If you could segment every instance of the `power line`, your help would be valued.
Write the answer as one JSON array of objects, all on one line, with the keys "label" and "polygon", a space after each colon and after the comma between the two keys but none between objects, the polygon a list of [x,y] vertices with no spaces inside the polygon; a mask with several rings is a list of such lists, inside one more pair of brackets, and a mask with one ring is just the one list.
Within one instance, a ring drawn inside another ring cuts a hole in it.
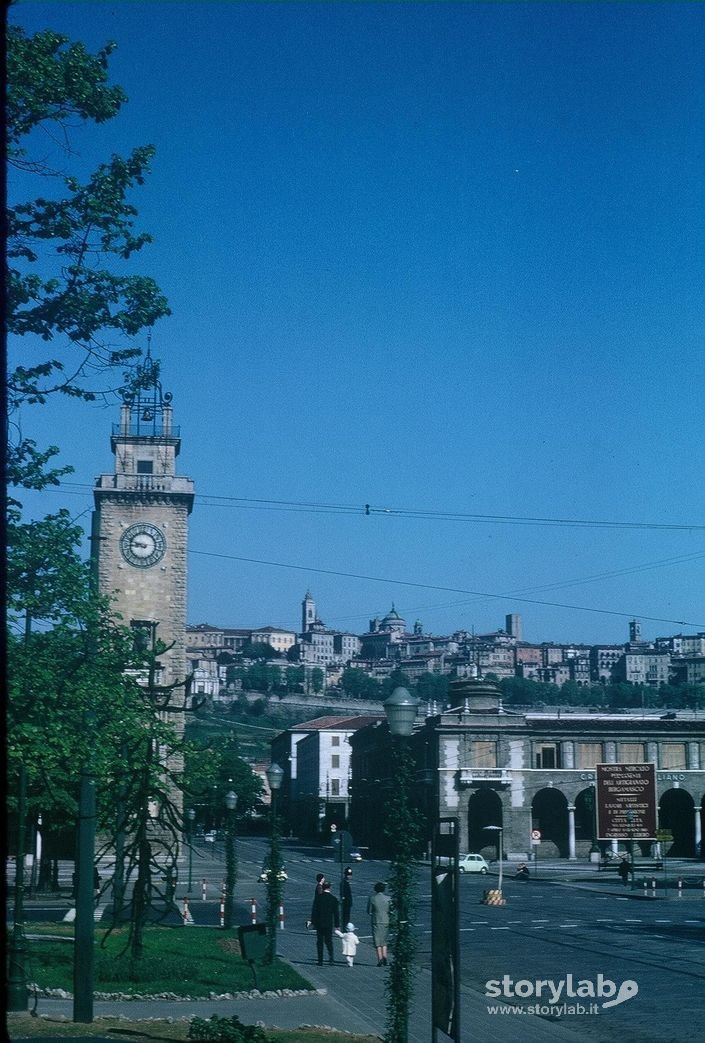
[{"label": "power line", "polygon": [[[278,512],[337,514],[368,517],[373,516],[417,520],[449,521],[485,524],[508,524],[558,527],[607,528],[633,530],[678,531],[705,532],[705,524],[687,523],[658,523],[642,521],[618,521],[601,519],[557,518],[537,516],[520,516],[421,509],[367,504],[345,504],[310,501],[277,500],[258,498],[235,497],[200,492],[197,497],[199,505],[245,510],[264,510]],[[83,492],[92,491],[94,487],[77,483],[61,483],[60,487],[67,492],[74,490]]]},{"label": "power line", "polygon": [[306,572],[364,581],[470,595],[484,599],[507,600],[546,607],[558,608],[633,619],[637,618],[652,622],[670,623],[682,626],[705,627],[705,623],[650,616],[643,613],[611,610],[544,601],[514,595],[475,591],[468,589],[367,575],[266,560],[218,553],[192,550],[188,553],[201,556]]},{"label": "power line", "polygon": [[[642,613],[592,608],[538,600],[520,596],[527,592],[558,589],[609,578],[696,560],[705,557],[704,553],[666,559],[574,580],[562,581],[500,593],[481,592],[451,587],[348,573],[339,571],[209,552],[192,550],[188,553],[268,566],[382,583],[471,595],[474,600],[510,600],[521,603],[630,618],[636,617],[649,621],[699,627],[705,624],[646,615]],[[382,513],[397,516],[430,518],[444,520],[473,520],[562,525],[664,529],[680,530],[705,529],[705,526],[665,525],[650,523],[617,523],[600,521],[545,519],[482,515],[457,515],[446,512],[417,512],[374,507],[365,504],[364,514]],[[228,506],[246,509],[299,510],[329,513],[361,514],[361,508],[350,505],[316,504],[304,501],[278,501],[231,497],[213,497],[203,493],[198,500],[220,499],[225,503],[206,503],[207,506]],[[64,482],[61,487],[69,493],[69,485],[78,490],[89,490],[94,487]]]}]

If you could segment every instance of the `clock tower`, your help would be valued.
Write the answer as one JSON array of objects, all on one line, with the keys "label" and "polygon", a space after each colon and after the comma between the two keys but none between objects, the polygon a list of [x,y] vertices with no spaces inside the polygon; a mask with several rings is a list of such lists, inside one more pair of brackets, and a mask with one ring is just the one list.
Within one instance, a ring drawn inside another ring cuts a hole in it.
[{"label": "clock tower", "polygon": [[[111,446],[115,458],[114,473],[98,475],[94,491],[95,506],[92,530],[92,560],[99,593],[113,597],[113,609],[121,615],[124,625],[147,629],[169,648],[159,659],[159,686],[183,685],[187,675],[185,651],[188,518],[193,506],[194,492],[192,479],[176,475],[176,463],[181,444],[179,429],[173,425],[171,394],[162,392],[158,363],[148,352],[130,387],[124,391],[119,424],[113,426]],[[183,710],[185,689],[178,688],[172,693],[169,718],[183,731],[183,714],[174,711]]]}]

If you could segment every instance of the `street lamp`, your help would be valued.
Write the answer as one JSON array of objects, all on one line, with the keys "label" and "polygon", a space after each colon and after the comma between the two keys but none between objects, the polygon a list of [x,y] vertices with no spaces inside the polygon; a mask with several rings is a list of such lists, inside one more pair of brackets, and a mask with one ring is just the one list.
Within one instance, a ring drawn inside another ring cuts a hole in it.
[{"label": "street lamp", "polygon": [[589,854],[591,862],[599,861],[600,850],[597,842],[596,801],[596,793],[595,786],[591,785],[587,790],[585,794],[585,806],[590,816],[591,828],[591,844]]},{"label": "street lamp", "polygon": [[390,879],[396,910],[396,927],[387,994],[388,1037],[398,1043],[406,1043],[408,1036],[408,1023],[415,949],[410,923],[414,893],[414,846],[416,831],[409,804],[409,793],[413,780],[413,763],[407,741],[413,732],[419,702],[404,687],[397,687],[383,704],[393,742],[392,757],[392,778],[394,793],[389,805],[387,833],[393,845],[393,858],[390,869]]},{"label": "street lamp", "polygon": [[195,809],[191,807],[186,811],[186,816],[188,820],[188,838],[189,858],[188,881],[188,893],[191,894],[192,886],[193,852],[193,825],[196,815]]},{"label": "street lamp", "polygon": [[501,896],[503,881],[503,829],[501,826],[493,825],[489,825],[482,828],[487,831],[496,832],[498,836],[499,875],[498,882],[498,889]]},{"label": "street lamp", "polygon": [[278,911],[281,901],[281,850],[276,806],[278,793],[281,787],[285,771],[276,763],[272,763],[266,771],[267,778],[271,794],[270,850],[268,872],[266,876],[267,898],[268,905],[267,912],[267,962],[272,964],[277,953],[276,935]]},{"label": "street lamp", "polygon": [[224,928],[232,928],[233,920],[234,890],[236,873],[235,846],[234,836],[235,830],[235,812],[237,805],[237,795],[233,790],[229,790],[224,799],[227,811],[226,830],[226,888],[224,918]]},{"label": "street lamp", "polygon": [[26,799],[26,767],[22,763],[19,768],[17,841],[16,846],[14,906],[14,918],[12,935],[8,949],[9,967],[7,995],[8,1011],[15,1012],[28,1010],[28,993],[26,977],[26,962],[27,950],[24,923]]},{"label": "street lamp", "polygon": [[633,839],[634,813],[630,808],[625,814],[627,825],[629,844],[631,889],[634,890],[635,885],[634,874],[634,844]]}]

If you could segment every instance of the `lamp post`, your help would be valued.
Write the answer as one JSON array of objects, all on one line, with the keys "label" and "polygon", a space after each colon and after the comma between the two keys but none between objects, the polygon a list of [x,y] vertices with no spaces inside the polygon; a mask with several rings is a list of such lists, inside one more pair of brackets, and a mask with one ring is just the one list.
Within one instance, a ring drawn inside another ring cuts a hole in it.
[{"label": "lamp post", "polygon": [[186,812],[186,816],[188,820],[188,841],[189,857],[188,880],[188,893],[191,894],[192,886],[193,852],[193,825],[196,814],[194,807],[190,807]]},{"label": "lamp post", "polygon": [[409,805],[409,793],[413,780],[413,764],[407,741],[413,732],[419,702],[404,687],[397,687],[383,704],[393,742],[392,758],[393,790],[388,809],[387,833],[393,845],[394,854],[390,869],[390,880],[393,900],[396,908],[396,925],[387,993],[387,1037],[398,1043],[405,1043],[408,1039],[408,1021],[411,996],[415,948],[410,924],[414,895],[414,845],[416,838],[416,829]]},{"label": "lamp post", "polygon": [[599,861],[600,850],[597,841],[597,830],[596,813],[597,809],[596,802],[596,790],[593,784],[587,790],[585,796],[585,804],[590,816],[591,828],[591,844],[589,853],[590,861],[593,862]]},{"label": "lamp post", "polygon": [[226,832],[226,887],[224,917],[224,926],[227,930],[232,927],[233,921],[234,889],[236,874],[235,845],[234,835],[235,831],[235,812],[237,805],[237,795],[233,790],[229,790],[224,799],[227,811]]},{"label": "lamp post", "polygon": [[499,877],[498,878],[498,889],[501,896],[503,883],[503,827],[495,825],[490,825],[482,828],[487,831],[496,832],[498,836]]},{"label": "lamp post", "polygon": [[630,872],[631,890],[634,890],[635,885],[634,874],[634,845],[633,838],[634,812],[631,810],[627,810],[625,814],[627,825],[629,844]]},{"label": "lamp post", "polygon": [[281,852],[277,812],[277,797],[283,781],[284,771],[278,764],[272,763],[266,771],[271,797],[270,849],[268,873],[266,877],[267,897],[267,963],[272,964],[277,953],[276,931],[279,906],[281,902],[281,885],[280,874],[282,866],[281,861]]},{"label": "lamp post", "polygon": [[26,978],[26,958],[27,950],[24,929],[24,894],[26,810],[26,767],[20,763],[19,772],[18,799],[18,815],[15,872],[14,913],[12,936],[8,948],[9,966],[7,996],[8,1010],[13,1012],[26,1011],[28,1007],[28,992]]}]

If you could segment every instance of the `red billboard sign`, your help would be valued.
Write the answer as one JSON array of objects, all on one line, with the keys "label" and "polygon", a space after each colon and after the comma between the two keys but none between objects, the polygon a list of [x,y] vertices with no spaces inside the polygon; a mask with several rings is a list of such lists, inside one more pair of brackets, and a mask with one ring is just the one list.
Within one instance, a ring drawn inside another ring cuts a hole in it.
[{"label": "red billboard sign", "polygon": [[657,812],[655,764],[596,764],[597,784],[597,819],[598,837],[603,840],[622,839],[655,839]]}]

